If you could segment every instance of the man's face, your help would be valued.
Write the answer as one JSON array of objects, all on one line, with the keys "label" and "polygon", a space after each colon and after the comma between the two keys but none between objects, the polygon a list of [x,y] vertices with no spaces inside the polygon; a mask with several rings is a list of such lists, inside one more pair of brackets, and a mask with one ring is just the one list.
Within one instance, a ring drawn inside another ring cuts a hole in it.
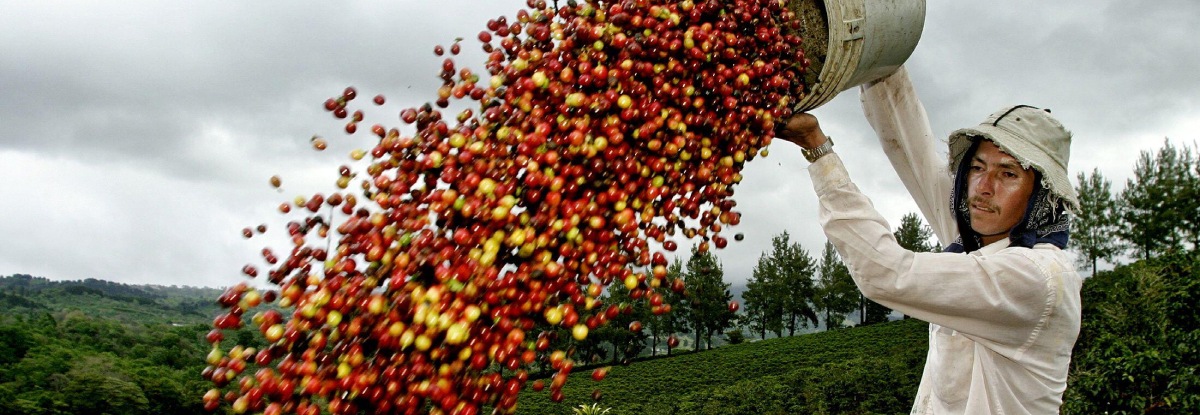
[{"label": "man's face", "polygon": [[968,178],[968,201],[972,229],[982,236],[982,241],[985,245],[1007,237],[1010,231],[1023,217],[1030,197],[1035,185],[1035,173],[1031,170],[1023,169],[1018,160],[1003,151],[989,140],[983,140],[970,163]]}]

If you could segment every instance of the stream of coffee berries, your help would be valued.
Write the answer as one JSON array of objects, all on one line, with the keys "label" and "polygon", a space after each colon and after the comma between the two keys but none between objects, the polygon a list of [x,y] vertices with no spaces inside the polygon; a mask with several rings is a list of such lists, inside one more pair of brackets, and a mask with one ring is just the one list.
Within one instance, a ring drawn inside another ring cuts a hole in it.
[{"label": "stream of coffee berries", "polygon": [[[562,401],[562,388],[578,359],[568,349],[551,347],[556,328],[580,341],[630,306],[602,303],[602,295],[611,284],[623,284],[634,300],[648,302],[656,315],[671,310],[663,301],[664,290],[685,291],[682,280],[667,280],[667,255],[686,237],[701,251],[728,245],[723,230],[740,222],[732,197],[742,168],[770,143],[776,122],[790,115],[808,65],[786,0],[701,0],[531,1],[512,18],[491,19],[477,37],[486,56],[486,75],[455,65],[460,43],[433,50],[444,62],[439,78],[445,82],[431,103],[399,112],[400,126],[364,125],[364,111],[354,105],[383,105],[384,96],[362,101],[353,87],[326,101],[324,108],[345,123],[345,133],[372,136],[373,148],[350,155],[370,162],[364,173],[340,166],[337,190],[281,204],[293,246],[285,251],[262,250],[266,272],[247,264],[242,273],[267,280],[270,290],[245,283],[230,288],[217,300],[227,310],[215,318],[208,340],[214,345],[203,376],[215,385],[202,399],[208,411],[227,404],[234,413],[428,413],[460,415],[515,412],[518,393],[530,383],[540,391],[547,383],[529,380],[531,367],[548,368],[551,400]],[[225,333],[249,325],[258,328],[266,346],[229,345]],[[469,105],[450,119],[442,115],[455,101]],[[313,148],[325,149],[325,138],[313,137]],[[244,229],[246,238],[267,229]],[[605,369],[596,369],[593,379],[603,379]]]}]

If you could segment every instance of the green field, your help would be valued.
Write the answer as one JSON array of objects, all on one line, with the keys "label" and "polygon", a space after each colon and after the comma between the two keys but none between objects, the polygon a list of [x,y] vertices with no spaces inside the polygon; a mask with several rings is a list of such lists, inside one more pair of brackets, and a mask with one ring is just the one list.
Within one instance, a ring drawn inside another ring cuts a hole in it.
[{"label": "green field", "polygon": [[639,414],[695,414],[906,413],[911,405],[923,365],[927,341],[927,324],[916,320],[904,320],[870,326],[753,342],[611,367],[606,379],[597,383],[590,378],[591,370],[581,370],[574,374],[564,388],[564,402],[557,404],[550,402],[549,393],[527,391],[520,399],[518,414],[571,414],[571,407],[594,402],[591,395],[596,388],[601,391],[600,407],[612,407],[610,415]]}]

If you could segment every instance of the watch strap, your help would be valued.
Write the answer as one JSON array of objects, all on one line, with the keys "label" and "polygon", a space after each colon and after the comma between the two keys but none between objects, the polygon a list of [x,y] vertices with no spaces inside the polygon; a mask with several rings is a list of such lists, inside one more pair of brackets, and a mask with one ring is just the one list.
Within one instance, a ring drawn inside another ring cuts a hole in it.
[{"label": "watch strap", "polygon": [[814,162],[823,156],[832,152],[833,141],[831,137],[827,137],[827,140],[821,145],[815,148],[810,149],[806,148],[802,148],[801,151],[803,155],[810,163]]}]

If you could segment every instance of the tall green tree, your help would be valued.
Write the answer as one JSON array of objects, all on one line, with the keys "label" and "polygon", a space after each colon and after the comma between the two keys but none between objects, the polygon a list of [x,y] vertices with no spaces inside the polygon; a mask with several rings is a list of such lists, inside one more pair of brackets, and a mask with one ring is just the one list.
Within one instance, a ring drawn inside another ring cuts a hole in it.
[{"label": "tall green tree", "polygon": [[784,314],[783,323],[791,336],[796,334],[797,329],[809,325],[816,327],[818,320],[812,301],[816,294],[814,279],[816,271],[816,263],[806,250],[798,243],[790,243],[790,235],[785,231],[772,238],[772,250],[770,257],[778,273],[780,292]]},{"label": "tall green tree", "polygon": [[742,295],[745,303],[745,318],[751,330],[759,334],[760,339],[764,339],[768,331],[773,332],[778,336],[782,336],[783,324],[783,300],[781,283],[778,270],[770,256],[763,252],[754,268],[746,290]]},{"label": "tall green tree", "polygon": [[1094,168],[1088,176],[1081,172],[1077,176],[1079,183],[1076,188],[1080,203],[1080,209],[1072,215],[1071,247],[1080,254],[1079,260],[1081,264],[1091,268],[1093,277],[1097,272],[1097,261],[1102,260],[1110,260],[1122,251],[1119,239],[1115,237],[1120,230],[1117,203],[1111,192],[1111,182],[1102,176],[1098,168]]},{"label": "tall green tree", "polygon": [[930,240],[934,235],[932,229],[924,223],[920,216],[914,212],[910,212],[902,217],[901,222],[894,233],[895,238],[901,247],[913,252],[930,252],[935,250],[936,244]]},{"label": "tall green tree", "polygon": [[610,285],[604,302],[606,306],[605,310],[614,306],[620,311],[611,317],[608,324],[598,329],[611,344],[612,350],[611,358],[614,364],[621,359],[631,359],[635,357],[645,348],[648,335],[645,329],[634,332],[629,329],[631,323],[635,321],[644,321],[650,317],[650,311],[646,301],[633,300],[629,289],[622,282]]},{"label": "tall green tree", "polygon": [[716,333],[722,333],[732,326],[736,317],[735,313],[729,310],[728,304],[732,299],[730,284],[723,281],[723,268],[711,252],[693,249],[692,254],[688,261],[684,279],[686,284],[689,299],[691,323],[695,331],[696,346],[699,350],[701,338],[706,340],[707,348],[712,349],[712,336]]},{"label": "tall green tree", "polygon": [[1183,231],[1186,239],[1191,245],[1192,250],[1200,249],[1200,148],[1193,144],[1188,159],[1191,163],[1192,167],[1185,179],[1185,185],[1179,195],[1181,215],[1183,220]]},{"label": "tall green tree", "polygon": [[[665,305],[669,306],[669,311],[656,313],[652,312],[645,322],[646,329],[650,332],[652,355],[656,355],[660,340],[665,343],[669,337],[678,334],[687,334],[691,332],[690,317],[690,305],[685,296],[685,292],[677,292],[671,289],[662,290]],[[684,279],[683,261],[677,258],[668,265],[665,280],[668,284],[677,279]],[[667,355],[671,353],[671,347],[667,342]]]},{"label": "tall green tree", "polygon": [[816,285],[817,295],[814,299],[814,305],[818,311],[823,312],[826,330],[840,327],[847,314],[856,308],[859,295],[854,282],[847,268],[830,242],[826,240],[818,268],[818,279]]},{"label": "tall green tree", "polygon": [[1196,203],[1195,199],[1187,200],[1190,192],[1187,186],[1195,184],[1193,178],[1195,159],[1188,147],[1178,148],[1165,139],[1164,146],[1154,154],[1144,150],[1135,165],[1134,177],[1128,180],[1125,190],[1121,194],[1120,216],[1122,221],[1120,235],[1143,260],[1162,254],[1177,251],[1182,248],[1184,239],[1190,237],[1185,230],[1196,219],[1185,217],[1185,213],[1196,208],[1188,208]]}]

